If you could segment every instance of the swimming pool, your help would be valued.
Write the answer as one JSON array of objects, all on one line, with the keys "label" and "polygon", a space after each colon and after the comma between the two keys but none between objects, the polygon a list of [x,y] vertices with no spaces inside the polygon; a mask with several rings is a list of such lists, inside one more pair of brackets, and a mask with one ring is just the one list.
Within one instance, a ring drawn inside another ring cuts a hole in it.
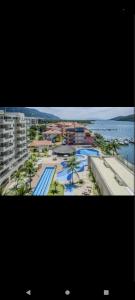
[{"label": "swimming pool", "polygon": [[36,196],[40,196],[47,195],[49,190],[50,185],[54,174],[55,168],[53,167],[46,167],[43,172],[34,190],[32,195]]},{"label": "swimming pool", "polygon": [[95,149],[91,149],[87,148],[89,149],[85,149],[81,148],[83,149],[78,149],[76,152],[76,154],[90,156],[99,156],[99,151]]}]

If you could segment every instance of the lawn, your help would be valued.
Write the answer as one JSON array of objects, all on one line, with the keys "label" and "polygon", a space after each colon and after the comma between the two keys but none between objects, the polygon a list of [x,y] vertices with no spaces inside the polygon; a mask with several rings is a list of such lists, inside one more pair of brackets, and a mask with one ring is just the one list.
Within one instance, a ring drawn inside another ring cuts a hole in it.
[{"label": "lawn", "polygon": [[56,187],[57,191],[58,192],[52,192],[55,191],[54,181],[53,183],[52,181],[52,183],[49,190],[48,195],[51,196],[64,195],[64,186],[63,185],[58,183],[57,188]]}]

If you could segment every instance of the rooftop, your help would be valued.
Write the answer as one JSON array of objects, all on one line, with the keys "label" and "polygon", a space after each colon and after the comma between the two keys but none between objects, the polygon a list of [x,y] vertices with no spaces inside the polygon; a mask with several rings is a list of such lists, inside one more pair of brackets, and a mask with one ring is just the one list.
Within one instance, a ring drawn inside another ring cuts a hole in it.
[{"label": "rooftop", "polygon": [[52,145],[52,142],[47,140],[39,140],[41,141],[34,140],[30,145],[30,147],[39,147]]},{"label": "rooftop", "polygon": [[65,154],[70,155],[71,155],[75,153],[75,151],[76,151],[74,147],[67,145],[62,145],[58,147],[57,147],[53,150],[55,154],[67,155]]},{"label": "rooftop", "polygon": [[57,130],[53,129],[55,130],[51,129],[46,131],[45,130],[44,134],[61,134],[61,130]]},{"label": "rooftop", "polygon": [[[110,157],[103,159],[96,157],[91,157],[92,162],[93,160],[94,165],[97,170],[101,175],[104,181],[108,187],[112,195],[133,195],[134,193],[134,174],[124,165],[120,162],[114,157]],[[119,184],[115,178],[116,173],[118,177],[119,176],[124,183],[124,185],[119,185]],[[105,166],[104,162],[105,160],[108,165],[108,167]]]}]

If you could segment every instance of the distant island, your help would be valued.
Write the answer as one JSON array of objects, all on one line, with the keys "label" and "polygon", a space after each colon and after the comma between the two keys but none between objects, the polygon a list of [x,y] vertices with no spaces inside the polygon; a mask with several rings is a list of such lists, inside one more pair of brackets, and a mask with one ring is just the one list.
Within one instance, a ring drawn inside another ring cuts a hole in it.
[{"label": "distant island", "polygon": [[135,118],[135,116],[133,113],[132,115],[124,116],[119,116],[111,119],[111,120],[122,121],[129,121],[134,122]]},{"label": "distant island", "polygon": [[60,118],[52,114],[49,114],[44,112],[40,112],[39,110],[31,108],[23,107],[0,107],[0,110],[5,110],[6,108],[6,112],[12,112],[17,113],[15,112],[25,113],[23,114],[27,117],[42,118],[46,120],[46,121],[53,120],[60,120]]}]

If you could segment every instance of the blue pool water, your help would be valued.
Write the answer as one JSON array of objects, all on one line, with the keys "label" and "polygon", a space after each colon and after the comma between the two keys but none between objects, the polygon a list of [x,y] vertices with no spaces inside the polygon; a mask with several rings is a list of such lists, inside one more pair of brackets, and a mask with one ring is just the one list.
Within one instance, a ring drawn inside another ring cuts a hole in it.
[{"label": "blue pool water", "polygon": [[99,151],[95,149],[78,149],[76,152],[76,154],[84,155],[89,156],[99,156]]},{"label": "blue pool water", "polygon": [[54,174],[55,168],[53,167],[46,167],[42,174],[42,175],[39,180],[33,192],[33,195],[36,196],[40,196],[47,195],[49,190],[50,185]]},{"label": "blue pool water", "polygon": [[[95,149],[78,149],[76,152],[76,158],[78,162],[78,166],[76,167],[76,171],[79,172],[83,172],[85,168],[88,164],[88,161],[87,156],[91,155],[94,156],[99,156],[99,151]],[[57,180],[62,183],[63,182],[65,182],[65,180],[69,180],[70,182],[70,177],[72,173],[70,169],[67,166],[67,162],[63,161],[61,164],[63,168],[63,170],[58,173],[57,176]]]},{"label": "blue pool water", "polygon": [[70,184],[67,184],[65,185],[64,196],[73,196],[74,194],[74,190],[75,192],[76,185],[74,184],[68,183]]}]

